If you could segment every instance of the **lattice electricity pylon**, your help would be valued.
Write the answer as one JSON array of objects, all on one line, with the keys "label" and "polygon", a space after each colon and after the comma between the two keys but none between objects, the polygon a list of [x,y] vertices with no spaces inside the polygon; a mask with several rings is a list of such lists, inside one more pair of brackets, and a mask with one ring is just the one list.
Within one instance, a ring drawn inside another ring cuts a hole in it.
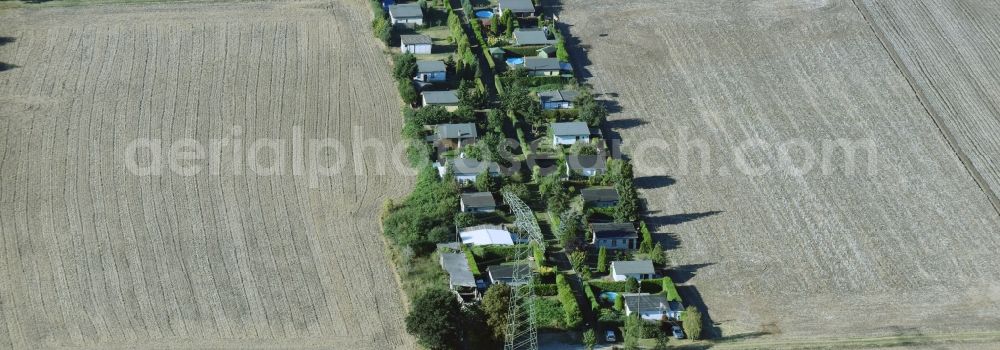
[{"label": "lattice electricity pylon", "polygon": [[537,329],[535,315],[535,303],[534,280],[535,271],[527,262],[532,253],[532,246],[536,245],[544,249],[545,243],[539,226],[534,214],[524,202],[510,191],[503,191],[502,196],[515,215],[514,227],[518,229],[520,237],[529,239],[530,244],[519,244],[515,245],[514,259],[525,264],[513,267],[512,281],[511,285],[522,285],[522,287],[513,287],[508,314],[508,322],[504,350],[538,350]]}]

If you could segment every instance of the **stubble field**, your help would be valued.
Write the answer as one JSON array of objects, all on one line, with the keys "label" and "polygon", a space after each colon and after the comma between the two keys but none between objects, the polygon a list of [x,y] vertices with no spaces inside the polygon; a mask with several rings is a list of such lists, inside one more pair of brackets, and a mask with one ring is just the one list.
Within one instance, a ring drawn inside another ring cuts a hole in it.
[{"label": "stubble field", "polygon": [[[393,349],[414,347],[401,324],[405,309],[376,223],[383,199],[401,195],[410,184],[410,177],[376,173],[378,154],[359,159],[357,175],[350,162],[340,174],[311,184],[308,177],[292,174],[288,156],[281,175],[259,176],[235,145],[220,152],[218,175],[205,170],[191,177],[165,170],[161,175],[137,176],[126,168],[127,143],[140,137],[163,141],[164,153],[172,142],[190,138],[208,146],[212,139],[243,138],[245,145],[260,139],[291,140],[298,129],[305,140],[331,138],[349,146],[356,137],[388,141],[397,139],[400,122],[395,88],[386,71],[386,60],[368,30],[368,5],[354,1],[99,6],[0,11],[1,36],[12,38],[0,46],[0,61],[17,66],[0,73],[0,281],[0,348],[309,348]],[[325,164],[338,156],[325,154]]]},{"label": "stubble field", "polygon": [[936,0],[914,1],[868,1],[859,1],[869,13],[873,26],[883,34],[888,47],[898,54],[899,63],[911,77],[940,123],[953,136],[956,147],[968,158],[968,162],[985,187],[999,211],[1000,203],[996,196],[1000,188],[1000,7],[993,1],[944,1]]},{"label": "stubble field", "polygon": [[[670,249],[676,279],[689,284],[688,301],[703,301],[723,337],[753,341],[869,337],[994,331],[1000,328],[1000,239],[1000,217],[957,156],[852,1],[617,1],[563,0],[559,12],[571,35],[587,46],[573,54],[596,91],[617,102],[611,121],[635,160],[639,186],[648,203],[652,224]],[[843,150],[834,147],[824,159],[823,141],[839,139],[859,145],[855,166],[849,166]]]}]

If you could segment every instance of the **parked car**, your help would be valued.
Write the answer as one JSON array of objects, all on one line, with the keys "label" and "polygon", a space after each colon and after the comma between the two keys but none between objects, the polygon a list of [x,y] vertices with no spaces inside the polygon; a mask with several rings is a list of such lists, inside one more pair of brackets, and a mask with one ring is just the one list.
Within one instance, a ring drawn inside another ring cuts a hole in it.
[{"label": "parked car", "polygon": [[615,333],[613,330],[607,330],[606,332],[606,336],[605,338],[607,342],[612,343],[616,342],[616,338]]},{"label": "parked car", "polygon": [[676,325],[672,327],[672,332],[673,336],[677,339],[684,339],[685,335],[681,327]]}]

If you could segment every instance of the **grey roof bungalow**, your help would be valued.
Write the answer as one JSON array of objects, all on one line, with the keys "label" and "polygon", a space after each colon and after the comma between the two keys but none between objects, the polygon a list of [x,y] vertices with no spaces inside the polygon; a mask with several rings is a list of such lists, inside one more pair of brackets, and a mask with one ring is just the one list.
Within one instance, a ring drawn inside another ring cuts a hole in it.
[{"label": "grey roof bungalow", "polygon": [[400,35],[400,49],[402,53],[424,54],[428,54],[432,53],[433,41],[431,37],[424,35]]},{"label": "grey roof bungalow", "polygon": [[604,155],[570,155],[566,157],[567,171],[567,176],[572,177],[575,173],[586,177],[591,177],[603,174],[607,171],[606,156]]},{"label": "grey roof bungalow", "polygon": [[534,28],[528,29],[519,29],[514,30],[512,34],[515,40],[515,46],[525,46],[548,45],[553,44],[557,41],[548,38],[548,33],[543,29]]},{"label": "grey roof bungalow", "polygon": [[435,126],[435,134],[433,138],[438,142],[438,146],[446,147],[461,148],[464,144],[474,143],[478,136],[475,124],[471,123],[464,123],[460,124],[440,124]]},{"label": "grey roof bungalow", "polygon": [[625,281],[629,277],[639,280],[654,278],[656,272],[651,260],[641,260],[639,261],[613,261],[610,266],[611,275],[615,281]]},{"label": "grey roof bungalow", "polygon": [[599,248],[604,247],[608,249],[635,249],[637,245],[638,235],[636,230],[631,223],[593,223],[590,225],[593,235],[592,244]]},{"label": "grey roof bungalow", "polygon": [[414,79],[426,82],[436,82],[445,81],[447,77],[447,68],[444,62],[437,60],[419,60],[416,62],[417,66],[417,73]]},{"label": "grey roof bungalow", "polygon": [[446,110],[452,111],[456,109],[460,101],[455,90],[448,90],[444,91],[425,91],[421,93],[423,105],[426,106],[437,105],[445,107]]},{"label": "grey roof bungalow", "polygon": [[475,192],[473,193],[463,193],[460,197],[460,207],[462,212],[468,212],[479,213],[492,212],[496,210],[497,204],[491,192]]},{"label": "grey roof bungalow", "polygon": [[488,267],[487,270],[491,283],[494,284],[503,283],[515,287],[526,284],[529,281],[516,281],[514,278],[515,268],[517,272],[523,275],[528,275],[531,269],[529,265],[521,263],[523,264],[509,265],[493,265]]},{"label": "grey roof bungalow", "polygon": [[437,165],[439,176],[443,177],[448,173],[449,169],[453,169],[456,181],[461,182],[473,182],[479,174],[485,170],[492,176],[499,176],[502,174],[499,165],[493,162],[487,161],[478,161],[473,159],[463,158],[458,158],[449,160],[441,159]]},{"label": "grey roof bungalow", "polygon": [[562,66],[558,58],[528,57],[525,56],[523,66],[531,76],[557,76],[561,74]]},{"label": "grey roof bungalow", "polygon": [[439,260],[442,267],[449,275],[449,285],[450,289],[457,293],[463,301],[469,301],[478,299],[479,295],[474,275],[472,273],[465,253],[441,253]]},{"label": "grey roof bungalow", "polygon": [[533,16],[535,12],[535,8],[532,0],[500,0],[498,5],[497,12],[502,13],[506,10],[510,10],[516,17],[529,17]]},{"label": "grey roof bungalow", "polygon": [[617,205],[619,198],[619,194],[615,188],[611,187],[593,187],[591,188],[585,188],[581,190],[581,195],[584,200],[585,204],[595,207],[609,207]]},{"label": "grey roof bungalow", "polygon": [[628,317],[637,312],[641,319],[650,322],[659,322],[665,317],[669,320],[679,320],[684,311],[681,302],[669,301],[662,294],[634,293],[623,293],[621,295],[624,300],[624,311]]},{"label": "grey roof bungalow", "polygon": [[420,5],[416,3],[408,3],[406,4],[395,4],[389,6],[388,10],[392,24],[417,25],[423,25],[423,14]]},{"label": "grey roof bungalow", "polygon": [[571,90],[551,90],[549,91],[543,91],[538,93],[543,109],[551,110],[552,109],[570,109],[574,107],[574,101],[578,98],[579,94],[578,92]]},{"label": "grey roof bungalow", "polygon": [[555,123],[551,124],[551,128],[553,139],[553,145],[572,145],[578,142],[582,142],[585,143],[590,142],[590,136],[591,134],[589,126],[583,122],[563,122],[561,123]]}]

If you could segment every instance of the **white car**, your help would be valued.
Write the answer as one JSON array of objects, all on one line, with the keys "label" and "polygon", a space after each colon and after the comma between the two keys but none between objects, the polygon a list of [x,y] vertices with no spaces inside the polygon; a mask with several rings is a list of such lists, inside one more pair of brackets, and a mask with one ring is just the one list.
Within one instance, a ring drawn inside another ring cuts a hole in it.
[{"label": "white car", "polygon": [[612,343],[616,342],[616,338],[615,334],[613,330],[607,330],[606,332],[606,336],[605,338],[607,342]]},{"label": "white car", "polygon": [[672,331],[673,335],[676,339],[684,339],[685,335],[681,327],[682,326],[676,326],[676,325],[672,327]]}]

